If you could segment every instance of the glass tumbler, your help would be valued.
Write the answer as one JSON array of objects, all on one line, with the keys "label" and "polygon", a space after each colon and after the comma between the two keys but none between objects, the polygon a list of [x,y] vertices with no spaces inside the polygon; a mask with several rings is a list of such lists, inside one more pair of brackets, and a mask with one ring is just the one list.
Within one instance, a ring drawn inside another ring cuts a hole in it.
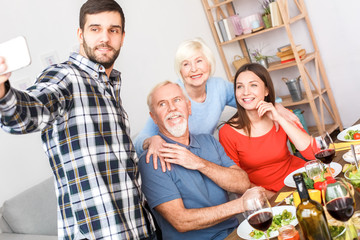
[{"label": "glass tumbler", "polygon": [[300,240],[299,232],[297,231],[293,225],[286,225],[279,228],[279,234],[278,239],[281,240]]},{"label": "glass tumbler", "polygon": [[311,160],[313,161],[306,162],[305,165],[306,174],[307,174],[309,178],[315,181],[321,178],[321,172],[323,171],[323,167],[322,163],[318,160]]}]

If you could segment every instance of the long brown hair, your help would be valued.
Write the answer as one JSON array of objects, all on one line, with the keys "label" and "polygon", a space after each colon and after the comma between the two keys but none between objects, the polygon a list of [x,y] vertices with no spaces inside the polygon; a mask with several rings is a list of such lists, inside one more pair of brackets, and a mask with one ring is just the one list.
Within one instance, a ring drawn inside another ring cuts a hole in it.
[{"label": "long brown hair", "polygon": [[[236,97],[236,81],[238,77],[242,72],[251,71],[256,75],[264,82],[265,86],[268,90],[268,94],[263,101],[270,102],[275,105],[275,93],[272,81],[269,73],[266,68],[259,64],[255,63],[250,63],[244,65],[239,68],[235,75],[234,82],[234,94]],[[245,132],[250,138],[251,134],[251,122],[244,108],[236,101],[237,108],[237,112],[225,123],[228,124],[234,128],[239,129],[244,129]]]}]

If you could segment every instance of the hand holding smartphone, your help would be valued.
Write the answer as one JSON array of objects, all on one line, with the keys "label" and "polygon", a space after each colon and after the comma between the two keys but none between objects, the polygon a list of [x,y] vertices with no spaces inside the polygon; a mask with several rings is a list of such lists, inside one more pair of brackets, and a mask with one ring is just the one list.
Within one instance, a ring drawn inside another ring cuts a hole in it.
[{"label": "hand holding smartphone", "polygon": [[31,63],[31,59],[28,48],[26,40],[23,36],[20,36],[0,44],[0,56],[4,58],[7,66],[7,70],[4,72],[0,73],[0,75],[6,74],[6,73],[15,71],[29,65]]}]

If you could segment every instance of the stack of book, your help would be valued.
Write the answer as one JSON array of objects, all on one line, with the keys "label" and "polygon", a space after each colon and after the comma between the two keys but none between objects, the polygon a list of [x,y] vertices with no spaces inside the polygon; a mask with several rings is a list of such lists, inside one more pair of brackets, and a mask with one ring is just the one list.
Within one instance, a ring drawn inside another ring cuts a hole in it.
[{"label": "stack of book", "polygon": [[[285,63],[293,61],[295,61],[295,58],[294,53],[290,45],[289,45],[279,48],[277,53],[276,54],[280,59],[281,63]],[[305,48],[304,50],[303,48],[302,50],[301,45],[297,45],[296,48],[296,50],[301,60],[305,56],[306,54]]]},{"label": "stack of book", "polygon": [[235,38],[243,33],[243,30],[240,23],[240,18],[238,15],[234,15],[227,18],[221,19],[219,21],[215,21],[214,24],[216,30],[219,37],[220,42],[224,42],[229,41]]}]

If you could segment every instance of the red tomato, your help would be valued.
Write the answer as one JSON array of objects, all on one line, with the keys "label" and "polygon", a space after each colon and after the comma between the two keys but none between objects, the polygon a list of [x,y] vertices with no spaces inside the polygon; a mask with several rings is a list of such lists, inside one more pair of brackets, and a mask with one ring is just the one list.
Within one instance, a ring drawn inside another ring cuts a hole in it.
[{"label": "red tomato", "polygon": [[354,140],[356,140],[360,139],[360,133],[355,133],[353,136]]},{"label": "red tomato", "polygon": [[314,185],[314,189],[320,190],[321,191],[325,183],[325,181],[323,182],[315,182]]},{"label": "red tomato", "polygon": [[326,181],[324,181],[328,184],[334,183],[337,181],[332,177],[326,177]]}]

